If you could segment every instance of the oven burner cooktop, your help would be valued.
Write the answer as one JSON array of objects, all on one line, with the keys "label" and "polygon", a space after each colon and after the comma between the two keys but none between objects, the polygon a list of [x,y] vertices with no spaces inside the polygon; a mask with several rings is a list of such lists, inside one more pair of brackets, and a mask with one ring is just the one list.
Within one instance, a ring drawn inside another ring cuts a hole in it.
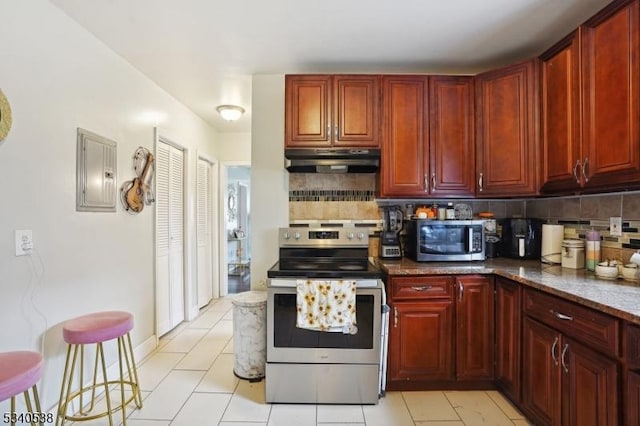
[{"label": "oven burner cooktop", "polygon": [[352,228],[311,228],[280,228],[279,233],[279,260],[268,272],[268,278],[294,277],[299,278],[320,278],[343,279],[368,278],[381,278],[381,271],[368,260],[368,231]]}]

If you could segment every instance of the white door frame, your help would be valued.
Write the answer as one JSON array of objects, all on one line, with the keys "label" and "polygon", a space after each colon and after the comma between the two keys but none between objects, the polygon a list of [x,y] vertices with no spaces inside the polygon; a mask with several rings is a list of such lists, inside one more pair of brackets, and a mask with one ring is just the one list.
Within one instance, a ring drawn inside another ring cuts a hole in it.
[{"label": "white door frame", "polygon": [[227,254],[228,246],[226,224],[226,220],[228,212],[228,206],[226,202],[228,180],[227,177],[229,167],[240,166],[251,167],[251,161],[224,161],[220,163],[219,174],[219,194],[218,198],[219,202],[219,264],[219,296],[224,298],[228,293],[228,279]]}]

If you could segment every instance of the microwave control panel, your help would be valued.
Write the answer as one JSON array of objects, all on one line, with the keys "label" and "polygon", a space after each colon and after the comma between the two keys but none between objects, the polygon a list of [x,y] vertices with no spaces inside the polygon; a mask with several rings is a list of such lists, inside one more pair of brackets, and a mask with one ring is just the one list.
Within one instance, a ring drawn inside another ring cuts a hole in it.
[{"label": "microwave control panel", "polygon": [[472,235],[471,248],[471,252],[476,253],[482,252],[483,250],[483,242],[482,231],[479,227],[474,227],[473,230]]}]

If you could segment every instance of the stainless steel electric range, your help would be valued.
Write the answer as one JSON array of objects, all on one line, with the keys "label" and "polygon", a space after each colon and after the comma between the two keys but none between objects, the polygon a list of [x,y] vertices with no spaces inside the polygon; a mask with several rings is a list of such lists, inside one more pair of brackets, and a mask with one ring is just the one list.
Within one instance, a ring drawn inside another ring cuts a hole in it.
[{"label": "stainless steel electric range", "polygon": [[[354,226],[337,226],[333,223],[330,227],[316,225],[279,229],[279,261],[268,271],[267,290],[267,336],[266,401],[272,403],[323,403],[346,404],[375,404],[384,392],[386,368],[386,356],[388,321],[388,309],[380,270],[368,258],[368,229]],[[356,284],[356,309],[357,325],[353,331],[347,333],[310,330],[297,327],[297,285],[305,280],[354,280]]]}]

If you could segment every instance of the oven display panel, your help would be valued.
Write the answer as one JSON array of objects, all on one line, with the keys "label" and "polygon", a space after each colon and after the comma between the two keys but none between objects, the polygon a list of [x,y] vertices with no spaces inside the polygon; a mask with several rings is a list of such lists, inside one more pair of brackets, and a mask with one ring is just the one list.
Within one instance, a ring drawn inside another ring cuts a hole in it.
[{"label": "oven display panel", "polygon": [[318,240],[322,240],[339,239],[339,232],[337,231],[309,231],[309,239],[311,240],[315,239]]}]

